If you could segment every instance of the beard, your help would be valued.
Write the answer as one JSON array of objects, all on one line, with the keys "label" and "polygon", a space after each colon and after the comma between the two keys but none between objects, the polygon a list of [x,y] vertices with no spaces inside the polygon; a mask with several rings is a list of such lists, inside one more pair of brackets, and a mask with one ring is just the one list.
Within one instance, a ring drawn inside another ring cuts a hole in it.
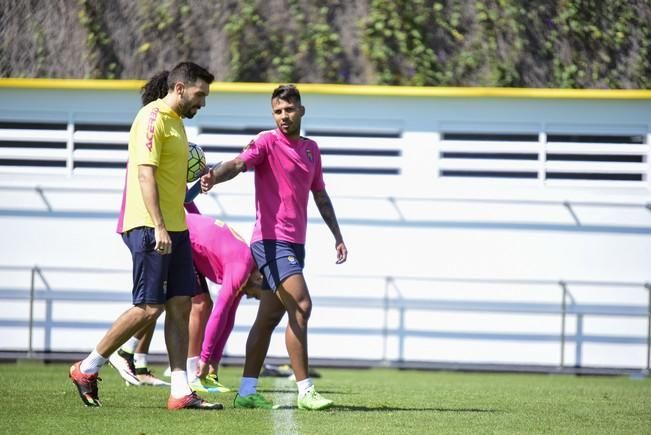
[{"label": "beard", "polygon": [[184,118],[190,119],[194,117],[198,111],[199,110],[199,106],[195,106],[191,101],[184,101],[182,106],[181,109],[181,116]]}]

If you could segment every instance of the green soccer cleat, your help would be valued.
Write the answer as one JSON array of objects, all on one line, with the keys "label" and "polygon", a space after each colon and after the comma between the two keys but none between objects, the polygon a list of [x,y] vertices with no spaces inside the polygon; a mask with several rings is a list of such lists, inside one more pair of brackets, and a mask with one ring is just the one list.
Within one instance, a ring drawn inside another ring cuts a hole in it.
[{"label": "green soccer cleat", "polygon": [[255,408],[264,409],[276,409],[279,407],[274,404],[259,393],[249,395],[245,396],[241,396],[237,394],[234,400],[234,408],[247,408],[251,409]]},{"label": "green soccer cleat", "polygon": [[334,402],[321,396],[312,386],[304,395],[298,397],[297,404],[299,409],[308,410],[324,410],[329,408],[333,406]]},{"label": "green soccer cleat", "polygon": [[190,388],[195,392],[210,393],[219,393],[218,389],[213,385],[205,379],[198,378],[189,384]]},{"label": "green soccer cleat", "polygon": [[216,389],[217,392],[222,393],[231,392],[231,389],[230,389],[219,382],[218,379],[217,375],[213,374],[208,374],[203,381],[204,386]]}]

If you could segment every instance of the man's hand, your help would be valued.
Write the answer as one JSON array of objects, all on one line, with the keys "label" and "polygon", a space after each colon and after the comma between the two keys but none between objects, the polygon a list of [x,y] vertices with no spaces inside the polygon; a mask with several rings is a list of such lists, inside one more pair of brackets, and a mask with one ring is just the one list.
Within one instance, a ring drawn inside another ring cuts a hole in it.
[{"label": "man's hand", "polygon": [[172,243],[171,238],[169,234],[164,225],[158,225],[154,228],[155,232],[155,240],[156,242],[154,250],[161,255],[166,255],[172,253]]},{"label": "man's hand", "polygon": [[200,182],[202,194],[207,192],[213,187],[215,183],[215,179],[213,170],[211,169],[205,174],[201,177]]},{"label": "man's hand", "polygon": [[347,259],[347,256],[348,252],[345,243],[342,241],[336,244],[337,259],[336,264],[340,264],[344,263]]}]

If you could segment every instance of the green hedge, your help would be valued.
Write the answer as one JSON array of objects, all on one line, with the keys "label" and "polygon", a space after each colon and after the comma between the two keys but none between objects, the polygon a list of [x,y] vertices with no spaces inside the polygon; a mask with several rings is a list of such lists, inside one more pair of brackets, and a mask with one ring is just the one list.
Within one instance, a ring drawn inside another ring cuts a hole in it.
[{"label": "green hedge", "polygon": [[591,88],[649,88],[651,77],[651,0],[287,0],[283,2],[260,0],[232,0],[221,2],[181,0],[64,0],[44,3],[39,0],[4,0],[0,6],[0,77],[25,77],[145,78],[183,59],[191,59],[215,71],[219,81],[355,83],[408,85]]}]

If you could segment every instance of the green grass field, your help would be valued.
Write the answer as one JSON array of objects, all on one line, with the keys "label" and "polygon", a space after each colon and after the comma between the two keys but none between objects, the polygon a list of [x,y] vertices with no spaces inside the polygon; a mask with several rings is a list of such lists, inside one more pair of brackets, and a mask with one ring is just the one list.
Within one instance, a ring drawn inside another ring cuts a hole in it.
[{"label": "green grass field", "polygon": [[[242,410],[232,408],[234,393],[206,395],[225,404],[224,411],[168,411],[164,408],[169,390],[146,387],[126,387],[113,369],[106,367],[101,371],[100,397],[104,403],[102,408],[85,408],[67,376],[68,364],[45,364],[30,362],[0,364],[0,432],[10,434],[190,434],[363,434],[488,433],[631,434],[651,433],[651,379],[633,379],[626,377],[596,377],[560,375],[497,374],[424,371],[319,369],[323,377],[315,380],[319,391],[337,402],[333,409],[321,412],[300,411],[295,406],[295,384],[283,378],[261,378],[260,390],[283,407],[278,410]],[[220,379],[227,386],[238,386],[241,369],[234,367],[222,368]],[[162,373],[162,367],[154,367],[157,373]]]}]

